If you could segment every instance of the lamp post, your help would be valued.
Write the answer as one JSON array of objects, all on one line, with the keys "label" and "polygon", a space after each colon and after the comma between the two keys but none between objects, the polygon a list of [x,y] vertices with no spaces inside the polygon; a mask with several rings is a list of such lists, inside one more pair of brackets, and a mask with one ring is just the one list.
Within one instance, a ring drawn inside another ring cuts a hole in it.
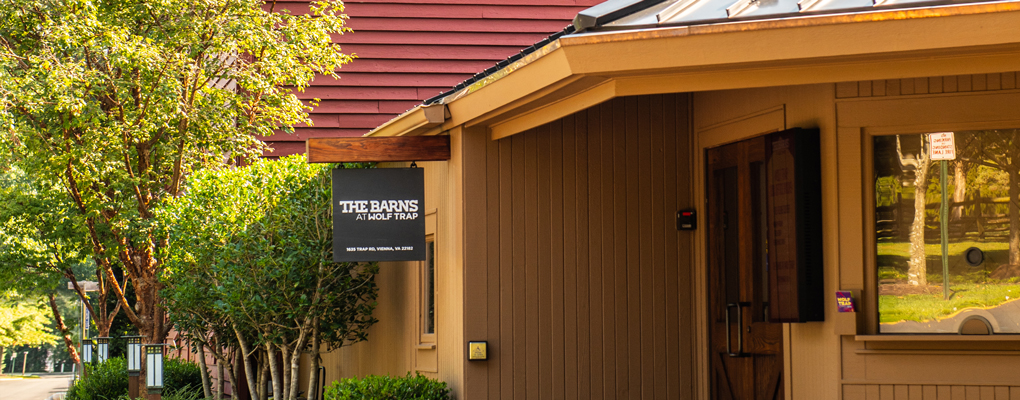
[{"label": "lamp post", "polygon": [[146,384],[149,400],[160,400],[163,388],[164,368],[163,370],[164,356],[164,344],[147,344],[144,346],[146,359]]},{"label": "lamp post", "polygon": [[22,354],[24,355],[23,360],[23,367],[22,376],[24,376],[26,372],[27,362],[27,356],[29,353],[30,352],[26,351]]},{"label": "lamp post", "polygon": [[108,358],[108,353],[110,337],[96,337],[96,353],[98,363],[104,363]]},{"label": "lamp post", "polygon": [[127,340],[127,366],[129,381],[129,395],[131,399],[137,399],[139,396],[139,377],[141,368],[142,352],[142,346],[141,342],[142,336],[124,336]]},{"label": "lamp post", "polygon": [[[83,299],[79,298],[81,322],[80,337],[82,345],[82,357],[81,361],[83,367],[81,373],[83,378],[88,373],[83,364],[91,362],[91,341],[88,340],[91,323],[91,315],[88,311],[84,303]],[[79,281],[78,286],[86,296],[89,291],[99,291],[99,282],[95,281]],[[74,282],[68,282],[67,285],[68,290],[76,290]],[[89,346],[85,346],[87,341]]]},{"label": "lamp post", "polygon": [[82,351],[81,360],[83,364],[92,363],[93,353],[93,341],[90,339],[83,339],[81,343]]}]

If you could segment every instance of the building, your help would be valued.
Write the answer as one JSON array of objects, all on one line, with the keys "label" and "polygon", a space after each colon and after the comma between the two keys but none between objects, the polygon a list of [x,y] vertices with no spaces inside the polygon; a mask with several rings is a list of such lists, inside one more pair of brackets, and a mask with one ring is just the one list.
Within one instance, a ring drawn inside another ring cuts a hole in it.
[{"label": "building", "polygon": [[[320,100],[311,112],[312,126],[299,127],[294,134],[280,134],[262,139],[276,150],[270,155],[275,157],[304,152],[307,137],[332,137],[359,136],[451,87],[568,25],[576,13],[601,1],[599,0],[563,0],[549,1],[509,0],[505,1],[483,0],[456,1],[452,0],[354,0],[344,2],[346,14],[350,16],[350,32],[335,38],[346,54],[357,54],[358,60],[343,67],[342,78],[338,80],[321,78],[298,96],[305,101]],[[308,0],[275,1],[275,9],[307,13]]]},{"label": "building", "polygon": [[[377,127],[368,136],[450,135],[452,155],[450,161],[417,163],[425,170],[428,237],[435,247],[433,262],[386,263],[381,267],[378,319],[368,341],[323,357],[328,376],[420,372],[448,381],[459,399],[535,398],[790,399],[1020,399],[1020,311],[1010,295],[1018,278],[1012,261],[1020,242],[1020,178],[1011,158],[1020,143],[1020,2],[803,1],[693,0],[668,1],[612,0],[578,14],[574,31],[542,43],[524,57],[504,64]],[[488,360],[468,362],[468,341],[487,341]],[[837,311],[836,292],[852,292],[856,312]],[[694,229],[677,229],[683,211],[693,212]]]},{"label": "building", "polygon": [[[305,139],[312,137],[340,137],[359,136],[482,71],[569,25],[575,14],[603,0],[348,0],[344,2],[352,31],[335,37],[345,53],[358,55],[357,60],[343,67],[341,80],[318,78],[309,89],[296,94],[305,102],[320,99],[311,112],[312,126],[298,126],[294,134],[283,133],[262,138],[274,151],[267,157],[278,157],[305,152]],[[400,363],[379,359],[368,369],[343,371],[332,366],[325,369],[326,382],[364,371],[405,371],[411,369]],[[307,12],[309,0],[284,0],[274,2],[275,11]],[[214,380],[225,387],[225,394],[234,394],[228,382],[219,380],[215,358],[207,358]],[[197,354],[188,352],[183,346],[172,351],[173,356],[197,362]],[[392,334],[382,329],[372,335],[380,340]],[[243,376],[243,366],[238,362],[233,365],[238,376]],[[247,393],[241,388],[241,398]]]}]

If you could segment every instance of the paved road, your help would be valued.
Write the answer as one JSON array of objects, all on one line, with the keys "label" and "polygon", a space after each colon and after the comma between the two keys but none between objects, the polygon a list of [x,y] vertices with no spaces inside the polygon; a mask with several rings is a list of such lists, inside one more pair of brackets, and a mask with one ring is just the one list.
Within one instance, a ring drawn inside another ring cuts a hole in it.
[{"label": "paved road", "polygon": [[0,378],[0,400],[47,400],[53,393],[66,392],[71,374],[55,374],[53,375],[44,375],[37,379],[14,379],[8,380]]}]

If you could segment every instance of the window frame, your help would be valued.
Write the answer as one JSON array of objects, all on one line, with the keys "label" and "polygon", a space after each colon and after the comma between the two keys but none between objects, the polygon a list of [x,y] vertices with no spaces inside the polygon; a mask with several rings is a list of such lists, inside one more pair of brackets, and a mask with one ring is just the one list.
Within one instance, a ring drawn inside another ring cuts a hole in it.
[{"label": "window frame", "polygon": [[[876,205],[876,189],[873,181],[875,160],[874,153],[875,146],[874,141],[876,137],[886,137],[900,135],[904,136],[915,135],[927,135],[942,132],[948,132],[975,131],[997,129],[1020,129],[1020,124],[1015,128],[1004,126],[998,126],[994,128],[978,129],[947,129],[938,131],[912,132],[898,132],[899,129],[889,131],[882,129],[865,135],[865,145],[869,155],[866,160],[868,171],[864,176],[872,178],[867,197],[868,208],[871,216],[867,224],[868,228],[866,232],[871,242],[869,246],[872,254],[869,260],[871,264],[871,270],[870,274],[874,274],[875,284],[875,296],[876,306],[874,315],[876,330],[876,334],[886,336],[902,336],[906,335],[954,337],[965,335],[937,332],[881,332],[880,315],[880,310],[877,306],[879,281],[878,276],[877,248],[878,240],[875,236],[877,222]],[[991,332],[987,335],[1012,335],[1016,340],[1020,340],[1020,332]],[[937,164],[933,162],[928,168],[937,168]]]},{"label": "window frame", "polygon": [[[433,247],[431,252],[433,267],[431,283],[426,277],[428,260],[417,262],[418,278],[418,322],[417,327],[419,348],[430,347],[434,349],[437,342],[438,326],[438,304],[437,300],[439,291],[438,279],[440,262],[436,229],[436,210],[430,210],[425,214],[426,224],[426,247],[431,243]],[[425,331],[426,325],[427,304],[428,284],[431,284],[431,291],[433,303],[433,317],[432,326],[433,330],[430,334]],[[428,247],[426,251],[428,257]]]},{"label": "window frame", "polygon": [[[420,294],[418,311],[419,317],[418,331],[420,343],[436,343],[436,335],[438,330],[436,326],[436,319],[435,300],[437,292],[436,287],[437,266],[435,246],[435,234],[426,236],[426,246],[432,245],[433,249],[431,252],[433,268],[431,279],[428,276],[428,259],[424,261],[419,262],[419,290]],[[433,306],[432,332],[426,332],[428,311],[427,309],[429,290],[431,285],[431,291]],[[430,252],[427,247],[426,252],[427,258]]]},{"label": "window frame", "polygon": [[[875,229],[875,189],[872,180],[874,173],[874,136],[952,131],[999,129],[1020,126],[1020,109],[1007,105],[1020,103],[1020,90],[1013,89],[995,92],[934,94],[918,96],[837,100],[836,152],[828,153],[838,155],[837,163],[839,222],[839,290],[851,290],[858,295],[858,310],[849,330],[844,330],[842,334],[855,334],[858,341],[920,341],[943,342],[978,341],[1020,341],[1020,335],[969,335],[926,333],[880,333],[879,326],[877,263],[877,240],[872,233]],[[861,238],[858,251],[854,236]]]}]

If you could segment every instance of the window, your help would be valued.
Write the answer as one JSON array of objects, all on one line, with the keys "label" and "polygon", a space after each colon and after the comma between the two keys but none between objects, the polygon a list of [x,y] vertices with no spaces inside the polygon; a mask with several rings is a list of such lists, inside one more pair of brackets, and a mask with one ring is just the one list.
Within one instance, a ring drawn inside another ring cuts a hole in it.
[{"label": "window", "polygon": [[425,255],[425,260],[418,263],[419,288],[418,299],[418,317],[417,371],[437,372],[437,354],[436,350],[437,342],[438,323],[437,304],[439,267],[437,253],[437,215],[435,209],[426,212],[425,219],[426,230]]},{"label": "window", "polygon": [[422,304],[422,335],[435,335],[435,251],[435,240],[429,239],[426,243],[426,259],[423,264],[422,291],[423,295]]},{"label": "window", "polygon": [[928,333],[953,334],[1020,333],[1020,259],[1020,129],[905,134],[873,137],[874,218],[878,291],[879,333]]}]

